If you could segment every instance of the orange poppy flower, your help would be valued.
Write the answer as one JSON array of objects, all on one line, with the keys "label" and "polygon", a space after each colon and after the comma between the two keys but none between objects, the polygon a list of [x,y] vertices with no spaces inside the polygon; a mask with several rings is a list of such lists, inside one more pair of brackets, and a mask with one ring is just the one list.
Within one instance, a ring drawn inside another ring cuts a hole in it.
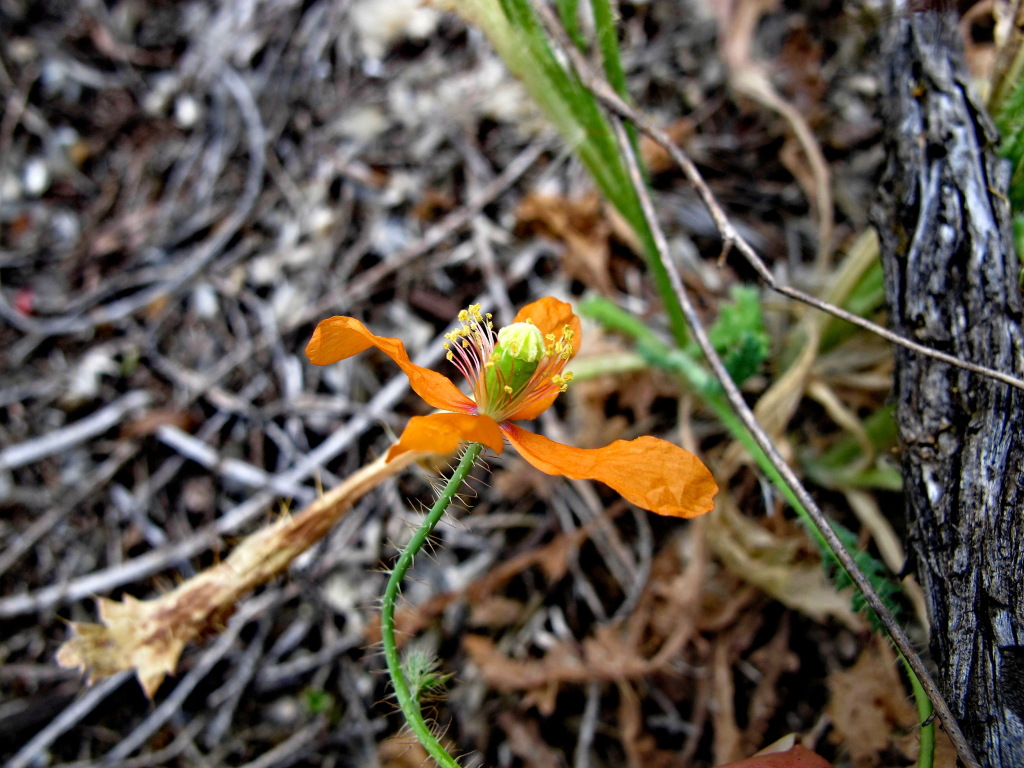
[{"label": "orange poppy flower", "polygon": [[447,357],[470,383],[471,393],[468,397],[446,376],[412,363],[401,340],[373,335],[360,321],[350,317],[332,317],[319,323],[305,352],[315,365],[329,365],[374,347],[388,355],[409,378],[413,390],[440,413],[412,418],[398,441],[389,451],[389,460],[407,451],[452,452],[463,442],[480,442],[500,455],[507,440],[525,460],[546,474],[602,481],[636,505],[662,515],[692,517],[711,511],[718,488],[710,472],[693,454],[664,440],[643,436],[629,441],[619,440],[601,449],[580,449],[560,444],[516,426],[513,421],[534,419],[548,408],[573,377],[564,368],[575,352],[581,324],[569,305],[552,298],[543,298],[523,308],[510,325],[495,331],[489,314],[483,314],[477,304],[459,314],[460,327],[447,335]]}]

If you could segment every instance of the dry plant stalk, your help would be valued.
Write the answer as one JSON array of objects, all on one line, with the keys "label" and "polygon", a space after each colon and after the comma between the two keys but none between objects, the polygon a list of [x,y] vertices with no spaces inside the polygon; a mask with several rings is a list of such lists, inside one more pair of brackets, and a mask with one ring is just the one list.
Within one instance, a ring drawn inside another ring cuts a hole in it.
[{"label": "dry plant stalk", "polygon": [[147,696],[152,698],[167,674],[173,674],[183,647],[221,629],[243,595],[282,572],[296,557],[320,540],[360,497],[374,487],[430,453],[408,452],[388,462],[386,455],[359,470],[295,516],[287,516],[244,539],[223,562],[209,568],[158,598],[140,601],[127,595],[121,602],[97,597],[101,624],[71,622],[74,635],[60,647],[56,658],[62,666],[88,669],[90,684],[120,671],[134,669]]}]

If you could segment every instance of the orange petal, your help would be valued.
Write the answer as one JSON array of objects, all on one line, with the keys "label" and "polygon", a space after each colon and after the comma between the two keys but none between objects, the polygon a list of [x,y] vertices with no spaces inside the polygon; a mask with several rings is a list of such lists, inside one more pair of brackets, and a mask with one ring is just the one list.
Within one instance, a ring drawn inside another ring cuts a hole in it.
[{"label": "orange petal", "polygon": [[318,324],[306,349],[307,358],[316,365],[328,365],[353,356],[373,346],[385,353],[398,365],[408,377],[413,390],[432,407],[444,410],[472,412],[476,406],[444,375],[417,365],[411,361],[401,340],[373,335],[361,322],[353,318],[337,316],[323,320]]},{"label": "orange petal", "polygon": [[492,449],[495,453],[500,454],[504,447],[504,438],[496,421],[488,416],[457,413],[439,413],[411,418],[401,436],[399,442],[391,447],[388,454],[389,461],[408,451],[428,452],[442,454],[453,453],[462,442],[479,442]]},{"label": "orange petal", "polygon": [[578,349],[581,337],[581,323],[569,304],[550,297],[544,297],[520,309],[512,322],[525,322],[530,319],[545,335],[554,334],[556,338],[561,336],[564,327],[568,326],[573,332],[573,356]]},{"label": "orange petal", "polygon": [[555,389],[551,395],[524,407],[511,414],[507,417],[507,421],[534,420],[551,406],[560,394],[559,390]]},{"label": "orange petal", "polygon": [[579,449],[557,443],[505,422],[502,429],[509,441],[530,464],[545,473],[577,479],[595,479],[607,484],[630,502],[659,514],[677,517],[695,517],[713,509],[713,498],[719,489],[710,472],[696,456],[668,442],[647,436],[628,441],[619,440],[601,449]]},{"label": "orange petal", "polygon": [[556,392],[550,396],[522,408],[507,417],[511,421],[530,420],[534,420],[551,406],[560,393]]}]

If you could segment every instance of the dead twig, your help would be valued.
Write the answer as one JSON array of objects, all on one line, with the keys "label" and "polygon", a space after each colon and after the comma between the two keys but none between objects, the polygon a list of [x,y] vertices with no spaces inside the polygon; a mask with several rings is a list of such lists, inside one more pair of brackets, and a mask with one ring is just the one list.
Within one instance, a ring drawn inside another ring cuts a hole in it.
[{"label": "dead twig", "polygon": [[321,314],[339,303],[342,298],[347,302],[354,302],[370,294],[375,286],[385,277],[401,269],[407,269],[412,260],[432,250],[472,221],[483,209],[506,190],[531,167],[549,146],[544,142],[536,142],[525,149],[496,177],[484,186],[464,205],[450,213],[430,228],[416,241],[383,262],[363,271],[344,287],[343,297],[330,296],[316,304],[316,310]]},{"label": "dead twig", "polygon": [[147,405],[151,399],[151,393],[139,390],[129,393],[91,415],[70,424],[62,428],[33,439],[14,445],[0,451],[0,471],[20,467],[73,448],[105,432],[115,426],[131,413]]},{"label": "dead twig", "polygon": [[266,132],[251,90],[243,78],[233,69],[225,68],[221,74],[221,83],[234,100],[245,125],[249,164],[243,191],[231,212],[204,243],[193,252],[184,263],[176,262],[167,272],[167,279],[122,299],[117,299],[88,313],[42,320],[36,320],[18,312],[0,296],[0,317],[28,336],[37,338],[83,332],[104,325],[111,324],[130,316],[161,298],[174,294],[190,281],[219,254],[245,222],[252,210],[262,187],[265,164]]},{"label": "dead twig", "polygon": [[266,751],[255,760],[243,765],[242,768],[271,768],[278,765],[291,765],[299,759],[306,753],[313,749],[318,738],[322,736],[327,728],[326,717],[320,716],[311,723],[303,728],[281,743]]},{"label": "dead twig", "polygon": [[11,567],[75,509],[94,493],[105,486],[124,465],[128,461],[137,454],[137,448],[133,441],[121,441],[110,457],[91,474],[89,481],[75,488],[69,493],[58,499],[42,516],[38,518],[23,532],[15,537],[0,554],[0,575],[6,573]]},{"label": "dead twig", "polygon": [[123,672],[106,679],[88,689],[72,704],[65,709],[53,720],[18,751],[8,764],[8,768],[25,768],[37,764],[37,760],[41,760],[42,754],[60,737],[75,727],[109,696],[122,686],[130,677],[130,672]]},{"label": "dead twig", "polygon": [[172,425],[163,425],[157,429],[155,434],[158,440],[184,457],[215,473],[222,475],[227,480],[254,489],[271,489],[282,496],[305,504],[313,501],[314,491],[307,486],[291,483],[284,483],[279,476],[265,471],[248,462],[235,458],[219,456],[217,451],[201,440]]}]

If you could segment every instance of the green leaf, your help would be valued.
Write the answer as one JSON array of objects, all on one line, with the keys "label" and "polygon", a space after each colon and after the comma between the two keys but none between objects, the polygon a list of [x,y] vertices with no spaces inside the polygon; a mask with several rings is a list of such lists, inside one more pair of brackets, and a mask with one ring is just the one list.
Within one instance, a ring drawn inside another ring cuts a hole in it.
[{"label": "green leaf", "polygon": [[336,708],[336,702],[334,696],[328,692],[321,689],[308,688],[303,692],[303,702],[308,712],[313,715],[318,715],[331,713]]},{"label": "green leaf", "polygon": [[[833,521],[832,526],[839,539],[872,585],[880,598],[897,621],[901,620],[904,610],[896,598],[902,591],[901,585],[889,575],[888,569],[880,560],[868,552],[858,549],[857,535],[839,523]],[[874,632],[882,632],[882,626],[875,613],[868,605],[862,593],[856,589],[851,599],[852,608],[856,611],[864,613],[868,618]],[[827,570],[831,570],[838,591],[850,586],[854,583],[845,570],[835,566],[834,560],[823,553],[822,561]]]},{"label": "green leaf", "polygon": [[[731,292],[732,301],[722,305],[718,319],[709,331],[709,338],[715,348],[723,358],[724,363],[734,381],[739,384],[757,373],[769,354],[769,338],[764,328],[762,311],[757,290],[746,286],[735,286]],[[699,352],[694,343],[688,350],[692,356],[698,356]]]},{"label": "green leaf", "polygon": [[418,700],[426,693],[435,693],[442,689],[450,678],[450,674],[443,674],[439,672],[439,662],[435,657],[419,650],[413,650],[406,654],[402,664],[402,670],[414,699]]}]

